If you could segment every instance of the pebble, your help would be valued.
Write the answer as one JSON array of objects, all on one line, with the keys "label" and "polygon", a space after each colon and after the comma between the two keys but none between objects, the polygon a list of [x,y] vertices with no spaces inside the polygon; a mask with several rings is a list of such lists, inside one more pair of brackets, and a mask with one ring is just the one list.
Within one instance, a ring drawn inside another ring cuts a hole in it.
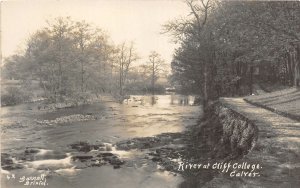
[{"label": "pebble", "polygon": [[75,114],[73,115],[60,117],[53,120],[36,120],[35,122],[42,125],[50,126],[54,124],[62,124],[76,122],[87,121],[91,120],[95,120],[98,118],[92,115]]}]

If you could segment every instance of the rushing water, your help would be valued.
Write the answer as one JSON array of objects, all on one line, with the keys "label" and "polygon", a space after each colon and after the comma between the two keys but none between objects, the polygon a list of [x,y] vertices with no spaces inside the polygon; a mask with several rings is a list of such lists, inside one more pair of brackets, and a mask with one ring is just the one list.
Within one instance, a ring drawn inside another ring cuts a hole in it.
[{"label": "rushing water", "polygon": [[[38,104],[27,104],[2,108],[1,113],[1,125],[2,123],[1,140],[2,152],[8,153],[12,155],[24,152],[25,148],[30,147],[39,148],[39,152],[35,153],[33,161],[16,161],[16,163],[22,163],[26,168],[15,170],[9,172],[2,170],[3,173],[15,174],[16,180],[8,180],[5,175],[1,177],[3,187],[24,187],[22,183],[18,182],[20,177],[38,175],[42,173],[48,174],[47,179],[48,187],[110,187],[120,187],[124,188],[128,187],[176,187],[183,179],[179,176],[175,176],[171,173],[166,171],[160,171],[157,164],[144,158],[144,151],[119,151],[112,145],[118,141],[130,138],[152,136],[162,133],[171,132],[182,132],[187,126],[195,124],[201,112],[200,107],[193,105],[194,97],[190,96],[172,95],[157,95],[155,96],[132,96],[121,104],[107,101],[90,105],[86,105],[75,108],[69,108],[48,112],[42,110],[38,110]],[[73,143],[79,141],[87,141],[91,143],[95,143],[99,142],[106,143],[111,148],[111,152],[116,154],[126,161],[125,165],[118,169],[114,169],[109,165],[88,168],[78,169],[72,160],[72,153],[68,146]],[[96,120],[67,123],[49,126],[38,125],[35,121],[46,120],[54,120],[61,117],[73,115],[74,114],[85,114],[96,116]]]}]

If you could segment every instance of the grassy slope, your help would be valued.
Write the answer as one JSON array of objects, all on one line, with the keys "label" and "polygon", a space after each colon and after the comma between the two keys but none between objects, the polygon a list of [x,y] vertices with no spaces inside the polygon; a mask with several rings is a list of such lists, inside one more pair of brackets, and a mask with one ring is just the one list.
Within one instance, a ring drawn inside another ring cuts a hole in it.
[{"label": "grassy slope", "polygon": [[294,88],[291,88],[282,90],[274,92],[268,93],[267,93],[260,95],[248,96],[244,98],[246,101],[250,103],[267,109],[277,113],[288,117],[293,119],[300,120],[300,89]]}]

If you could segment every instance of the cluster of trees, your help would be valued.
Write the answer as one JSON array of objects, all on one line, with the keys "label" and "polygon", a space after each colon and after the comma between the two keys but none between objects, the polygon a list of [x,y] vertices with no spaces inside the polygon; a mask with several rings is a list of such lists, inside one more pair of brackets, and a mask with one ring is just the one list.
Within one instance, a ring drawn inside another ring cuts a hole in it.
[{"label": "cluster of trees", "polygon": [[[119,45],[114,45],[107,34],[101,30],[84,21],[77,22],[67,18],[57,18],[48,23],[46,27],[38,31],[30,37],[27,43],[25,53],[14,55],[6,59],[3,69],[4,78],[9,79],[20,80],[23,82],[38,81],[40,86],[44,91],[45,96],[53,102],[65,101],[71,99],[78,101],[86,100],[92,95],[98,95],[104,93],[109,93],[119,98],[124,97],[130,90],[130,86],[137,85],[143,88],[136,88],[142,90],[146,85],[154,87],[154,83],[158,77],[159,69],[163,61],[158,53],[152,51],[148,62],[138,66],[133,65],[139,58],[133,42],[129,43],[124,42]],[[136,84],[142,80],[143,84]],[[153,81],[147,84],[150,79]]]},{"label": "cluster of trees", "polygon": [[243,1],[194,0],[187,0],[186,3],[190,10],[190,15],[177,19],[164,25],[165,32],[172,34],[174,40],[180,44],[180,47],[176,49],[172,64],[172,79],[173,83],[185,90],[188,90],[200,93],[203,98],[204,105],[210,100],[222,96],[226,96],[250,94],[253,83],[270,82],[274,84],[279,82],[286,85],[294,85],[299,86],[300,78],[300,3],[295,1],[291,2],[275,1],[277,2]]},{"label": "cluster of trees", "polygon": [[5,75],[10,79],[23,80],[38,80],[40,85],[43,89],[45,94],[51,101],[56,102],[64,100],[65,98],[84,99],[86,98],[87,91],[98,94],[100,90],[106,90],[108,85],[105,83],[108,79],[101,79],[104,77],[108,77],[110,72],[107,70],[112,69],[110,62],[116,49],[110,44],[108,36],[99,29],[93,27],[84,21],[79,22],[75,22],[68,18],[57,18],[52,22],[48,22],[47,27],[38,31],[30,37],[27,43],[25,53],[14,55],[8,58],[5,63],[4,68]]}]

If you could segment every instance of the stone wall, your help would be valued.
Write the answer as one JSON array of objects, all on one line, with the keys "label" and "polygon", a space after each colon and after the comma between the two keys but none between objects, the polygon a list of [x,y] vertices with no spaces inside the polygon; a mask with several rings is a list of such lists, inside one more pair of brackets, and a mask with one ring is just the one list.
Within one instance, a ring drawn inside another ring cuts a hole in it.
[{"label": "stone wall", "polygon": [[205,117],[201,120],[199,134],[201,144],[204,144],[212,148],[212,157],[216,159],[224,159],[224,161],[243,157],[245,155],[252,149],[253,149],[257,141],[258,137],[258,129],[256,125],[248,119],[220,102],[216,102],[209,107],[206,111]]},{"label": "stone wall", "polygon": [[231,152],[237,155],[244,155],[248,153],[255,145],[257,141],[258,135],[258,129],[256,125],[246,118],[238,113],[234,111],[222,104],[220,104],[215,106],[215,112],[219,118],[223,130],[223,134],[221,140],[220,139],[221,144],[225,145]]}]

